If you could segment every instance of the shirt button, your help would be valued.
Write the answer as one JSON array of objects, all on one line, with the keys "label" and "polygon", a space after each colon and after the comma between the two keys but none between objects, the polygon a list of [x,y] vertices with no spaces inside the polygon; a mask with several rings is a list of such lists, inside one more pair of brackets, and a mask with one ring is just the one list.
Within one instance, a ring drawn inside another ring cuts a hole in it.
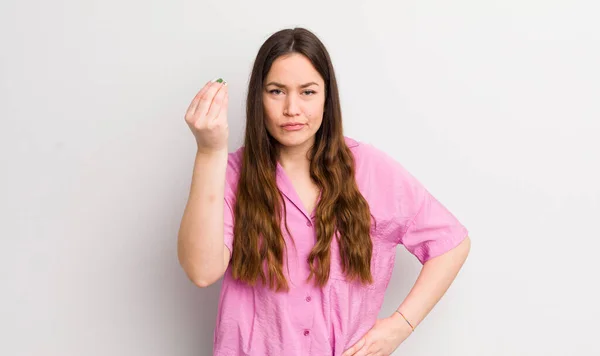
[{"label": "shirt button", "polygon": [[308,330],[304,330],[304,334],[303,332],[304,336],[308,336],[310,333],[310,331]]},{"label": "shirt button", "polygon": [[310,296],[307,296],[306,299],[307,302],[310,302],[312,300]]}]

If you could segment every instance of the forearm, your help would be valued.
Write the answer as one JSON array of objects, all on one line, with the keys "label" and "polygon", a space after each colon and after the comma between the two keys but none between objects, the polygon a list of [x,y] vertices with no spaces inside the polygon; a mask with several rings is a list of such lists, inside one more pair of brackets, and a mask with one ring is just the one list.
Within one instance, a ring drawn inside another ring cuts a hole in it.
[{"label": "forearm", "polygon": [[[425,263],[414,285],[406,298],[397,309],[400,312],[405,316],[413,327],[416,327],[429,313],[446,292],[454,280],[466,259],[470,249],[470,238],[466,237],[458,246],[442,255],[436,257],[426,262]],[[403,323],[407,323],[398,313],[394,312],[393,318],[397,318]]]},{"label": "forearm", "polygon": [[223,222],[225,177],[227,164],[227,150],[213,154],[204,154],[198,153],[196,156],[190,192],[179,230],[178,239],[178,255],[180,263],[190,279],[199,285],[208,285],[214,280],[219,278],[223,268],[224,244]]}]

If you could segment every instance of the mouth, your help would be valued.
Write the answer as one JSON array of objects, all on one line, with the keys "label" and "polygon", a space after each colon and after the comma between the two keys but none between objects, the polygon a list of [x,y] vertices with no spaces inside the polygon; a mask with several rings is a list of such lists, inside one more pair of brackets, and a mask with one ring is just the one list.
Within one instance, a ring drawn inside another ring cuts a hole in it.
[{"label": "mouth", "polygon": [[298,123],[294,122],[295,123],[289,123],[282,125],[282,127],[284,130],[291,131],[296,131],[301,129],[306,125],[302,123]]}]

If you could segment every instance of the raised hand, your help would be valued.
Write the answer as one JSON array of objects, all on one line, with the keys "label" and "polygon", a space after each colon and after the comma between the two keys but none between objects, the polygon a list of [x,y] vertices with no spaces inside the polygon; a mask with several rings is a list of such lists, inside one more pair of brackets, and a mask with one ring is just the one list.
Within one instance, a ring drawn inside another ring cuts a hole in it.
[{"label": "raised hand", "polygon": [[227,114],[228,108],[228,92],[227,83],[221,79],[217,79],[207,83],[197,94],[192,101],[185,115],[185,120],[195,137],[199,153],[211,153],[226,150],[229,131],[228,126]]}]

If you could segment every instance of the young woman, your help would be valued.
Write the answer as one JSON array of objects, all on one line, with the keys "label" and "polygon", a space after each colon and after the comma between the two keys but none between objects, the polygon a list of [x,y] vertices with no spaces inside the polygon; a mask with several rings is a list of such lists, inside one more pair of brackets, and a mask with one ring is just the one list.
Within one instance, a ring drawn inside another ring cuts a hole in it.
[{"label": "young woman", "polygon": [[[224,356],[389,355],[409,336],[444,294],[462,266],[471,247],[467,229],[406,170],[388,155],[369,144],[359,142],[343,135],[340,103],[334,70],[328,52],[320,40],[307,29],[297,28],[279,31],[266,40],[259,50],[251,75],[247,99],[245,145],[230,154],[227,149],[228,131],[227,115],[228,83],[218,80],[207,83],[194,98],[184,117],[197,141],[197,151],[189,199],[182,220],[178,240],[178,258],[185,272],[196,285],[204,288],[224,276],[214,336],[214,355]],[[404,246],[424,264],[421,273],[407,297],[390,317],[377,319],[392,272],[398,243]]]}]

